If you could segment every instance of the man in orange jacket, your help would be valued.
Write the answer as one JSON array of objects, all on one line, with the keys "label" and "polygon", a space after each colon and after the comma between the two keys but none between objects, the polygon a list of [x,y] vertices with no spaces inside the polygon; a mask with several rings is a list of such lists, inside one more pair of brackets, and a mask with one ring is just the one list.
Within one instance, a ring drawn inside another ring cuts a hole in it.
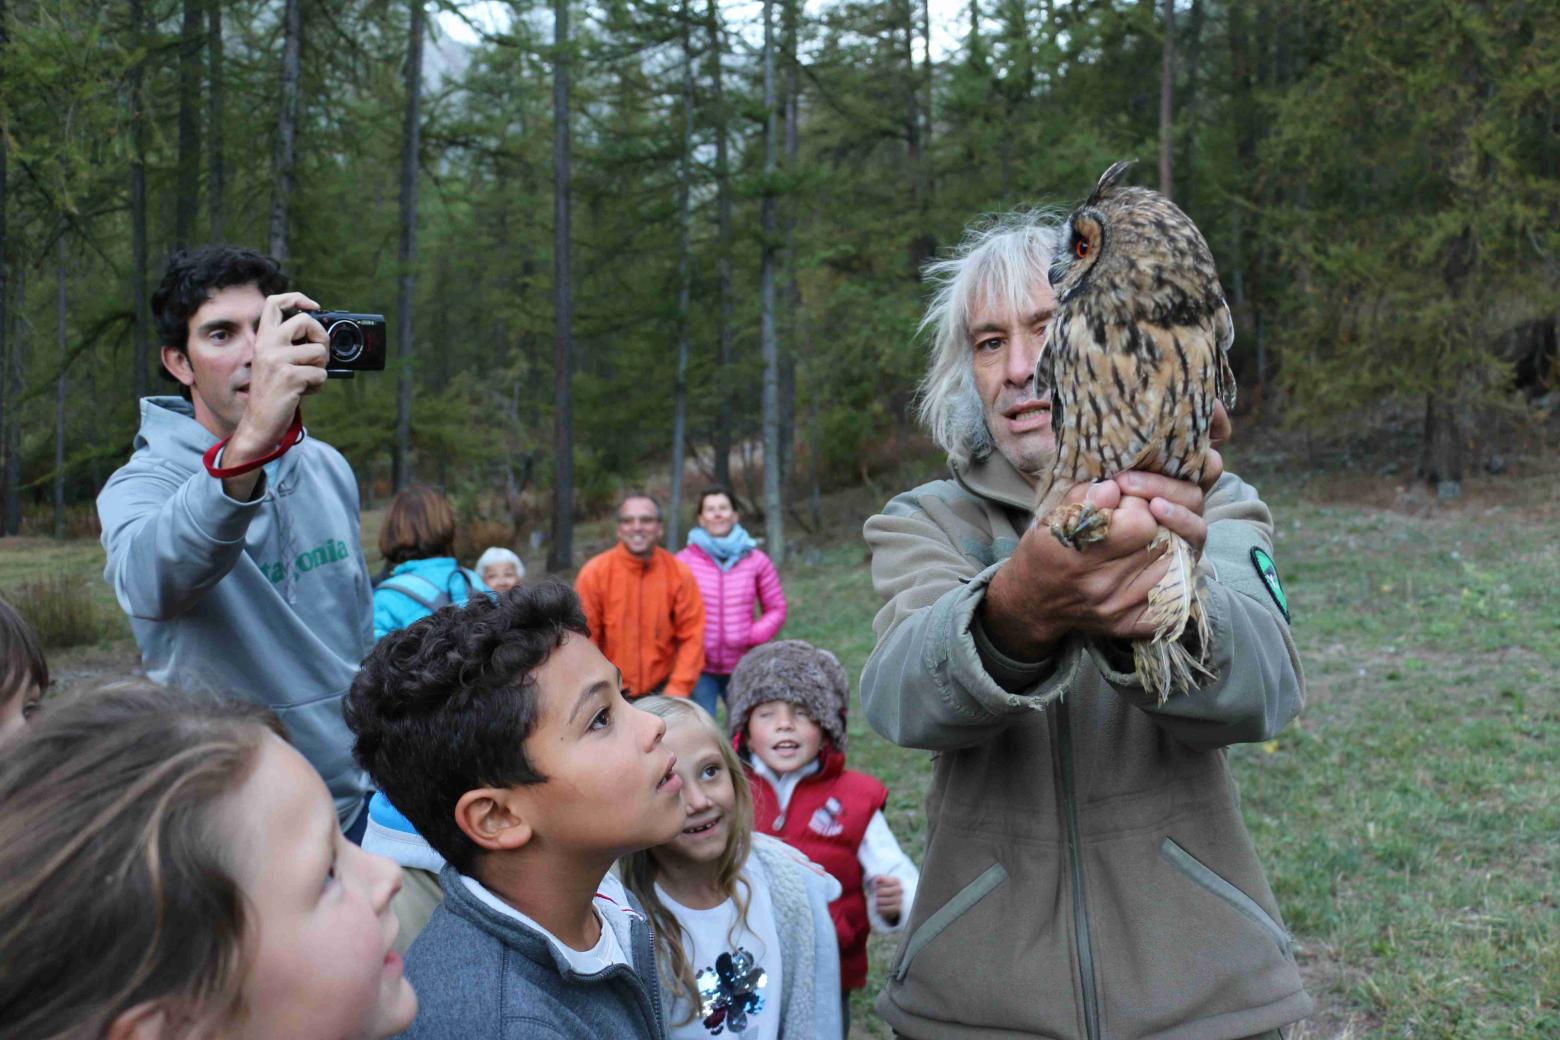
[{"label": "man in orange jacket", "polygon": [[576,590],[582,602],[593,642],[621,672],[626,694],[636,697],[658,692],[683,697],[689,696],[703,669],[705,608],[693,576],[686,566],[658,544],[664,534],[660,508],[656,500],[641,492],[627,494],[617,509],[619,544],[586,562],[576,580]]}]

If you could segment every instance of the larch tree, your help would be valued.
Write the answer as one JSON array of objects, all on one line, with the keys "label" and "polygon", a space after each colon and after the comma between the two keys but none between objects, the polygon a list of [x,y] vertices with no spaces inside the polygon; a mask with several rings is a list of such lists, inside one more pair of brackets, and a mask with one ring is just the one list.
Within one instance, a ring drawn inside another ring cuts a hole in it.
[{"label": "larch tree", "polygon": [[778,250],[777,205],[778,157],[776,71],[773,8],[774,0],[763,0],[763,59],[764,152],[761,206],[761,264],[760,335],[764,369],[762,422],[764,454],[764,506],[766,526],[766,551],[778,566],[785,559],[784,512],[782,480],[783,453],[780,437],[779,352],[776,325],[776,264]]},{"label": "larch tree", "polygon": [[272,186],[268,243],[270,255],[285,266],[289,260],[290,220],[296,153],[299,110],[301,62],[301,0],[285,0],[283,12],[283,31],[280,102],[277,115],[276,136],[272,167]]},{"label": "larch tree", "polygon": [[573,357],[573,307],[570,254],[571,242],[570,169],[571,152],[570,105],[571,45],[569,31],[569,0],[554,0],[553,99],[554,139],[554,439],[555,464],[551,538],[548,557],[548,571],[557,572],[572,569],[573,499],[573,438],[571,381]]},{"label": "larch tree", "polygon": [[425,9],[423,0],[411,0],[405,71],[405,100],[400,177],[400,232],[398,258],[397,335],[397,405],[395,449],[393,463],[393,486],[399,491],[412,482],[411,423],[413,388],[413,296],[415,285],[418,183],[421,121],[420,114]]}]

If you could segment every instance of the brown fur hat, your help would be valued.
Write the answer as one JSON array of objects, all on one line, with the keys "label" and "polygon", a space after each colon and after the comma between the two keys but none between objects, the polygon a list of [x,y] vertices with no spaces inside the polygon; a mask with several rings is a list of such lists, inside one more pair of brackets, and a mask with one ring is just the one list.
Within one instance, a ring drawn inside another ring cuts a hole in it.
[{"label": "brown fur hat", "polygon": [[846,748],[846,717],[849,699],[849,681],[843,666],[834,654],[802,640],[784,640],[763,644],[747,652],[733,671],[728,689],[728,705],[730,733],[744,736],[749,713],[761,704],[776,700],[789,702],[802,710],[819,725],[836,748],[843,753]]}]

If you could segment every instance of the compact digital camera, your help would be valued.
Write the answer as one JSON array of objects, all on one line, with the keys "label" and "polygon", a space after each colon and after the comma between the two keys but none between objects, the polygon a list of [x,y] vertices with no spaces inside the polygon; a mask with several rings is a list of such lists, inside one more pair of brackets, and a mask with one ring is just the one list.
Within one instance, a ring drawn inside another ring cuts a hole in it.
[{"label": "compact digital camera", "polygon": [[386,322],[383,315],[321,310],[306,313],[325,328],[329,344],[329,354],[326,367],[328,378],[351,378],[359,371],[382,371],[385,367],[387,348]]}]

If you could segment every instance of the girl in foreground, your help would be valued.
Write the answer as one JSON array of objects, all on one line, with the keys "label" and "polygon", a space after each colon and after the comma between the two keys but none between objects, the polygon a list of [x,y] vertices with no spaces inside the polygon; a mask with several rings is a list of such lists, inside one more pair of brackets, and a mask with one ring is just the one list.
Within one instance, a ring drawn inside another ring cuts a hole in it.
[{"label": "girl in foreground", "polygon": [[838,948],[827,904],[839,894],[839,885],[781,842],[752,832],[752,798],[740,762],[710,714],[684,698],[648,697],[633,705],[667,720],[664,746],[676,753],[687,825],[674,841],[628,857],[620,863],[624,883],[645,908],[654,925],[660,982],[668,998],[669,1036],[677,1040],[702,1040],[718,1033],[768,1040],[840,1037]]},{"label": "girl in foreground", "polygon": [[0,770],[0,1036],[63,1040],[205,1040],[209,1038],[328,1040],[383,1038],[410,1025],[417,1003],[391,947],[396,923],[388,908],[401,880],[396,865],[357,849],[341,835],[331,799],[315,771],[282,739],[279,723],[267,712],[238,702],[193,702],[147,684],[123,682],[52,709],[6,748]]}]

